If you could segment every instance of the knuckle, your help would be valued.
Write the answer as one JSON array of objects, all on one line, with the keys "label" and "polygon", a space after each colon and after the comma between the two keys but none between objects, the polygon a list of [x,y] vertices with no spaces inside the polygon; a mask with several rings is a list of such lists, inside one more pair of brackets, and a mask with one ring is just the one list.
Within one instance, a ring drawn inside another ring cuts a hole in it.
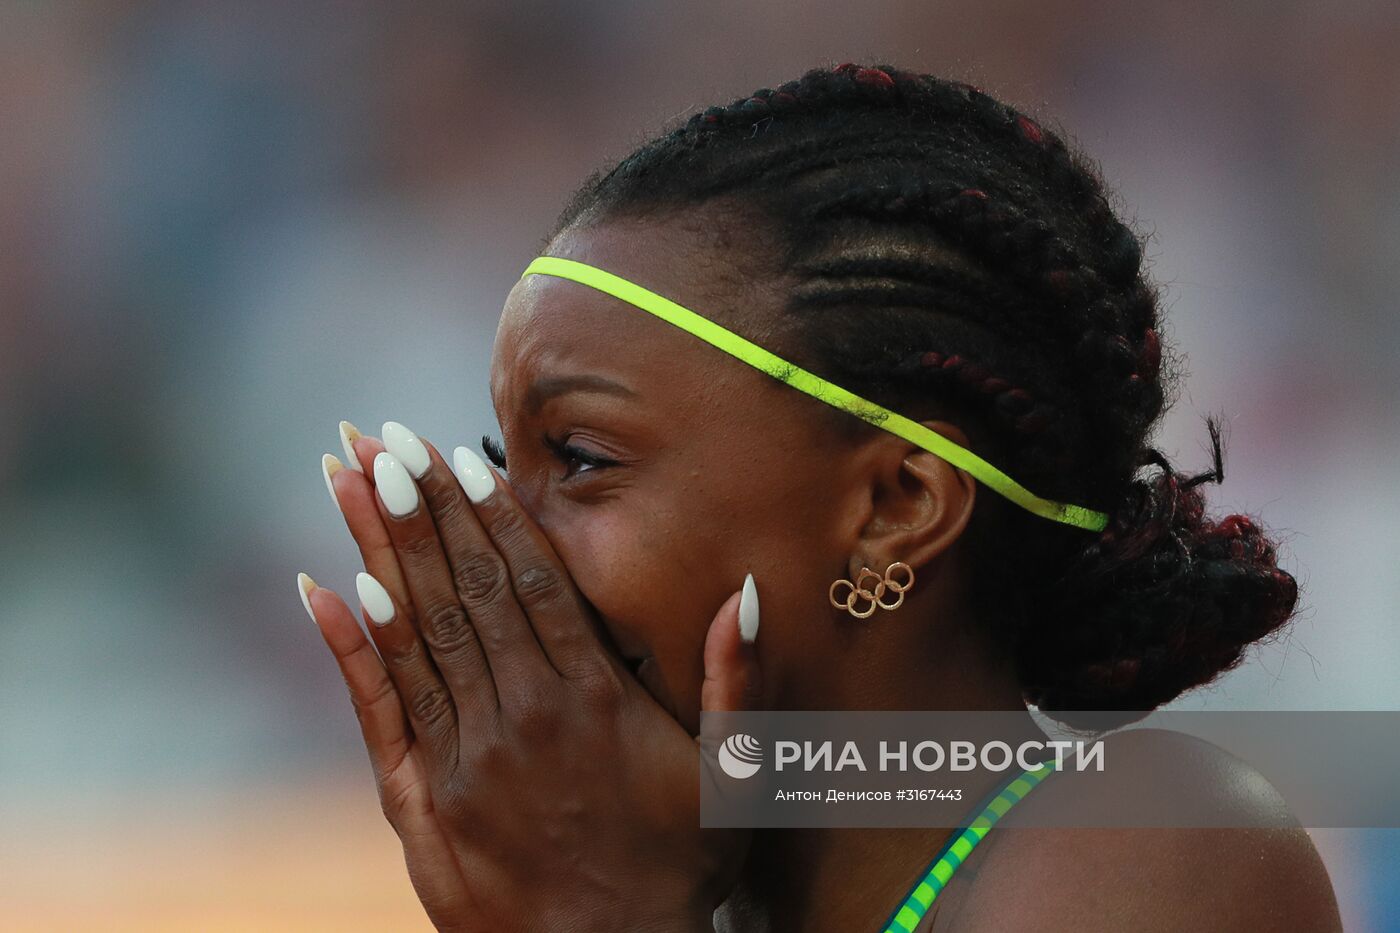
[{"label": "knuckle", "polygon": [[431,790],[434,808],[441,818],[451,821],[464,821],[471,825],[480,822],[474,818],[477,799],[462,774],[454,771],[451,775],[433,783]]},{"label": "knuckle", "polygon": [[626,685],[613,667],[606,664],[592,666],[587,670],[578,674],[575,679],[584,702],[595,715],[611,716],[621,711],[626,695]]},{"label": "knuckle", "polygon": [[349,691],[353,707],[358,720],[364,724],[373,711],[392,696],[395,692],[392,682],[386,679],[365,690],[358,689],[351,684]]},{"label": "knuckle", "polygon": [[526,520],[522,513],[514,508],[506,508],[495,514],[490,523],[490,534],[502,551],[513,550],[524,543],[528,537],[529,531]]},{"label": "knuckle", "polygon": [[517,597],[526,607],[550,604],[562,598],[565,589],[562,577],[552,568],[544,565],[534,565],[524,568],[515,578],[514,587]]},{"label": "knuckle", "polygon": [[427,608],[421,628],[422,637],[434,652],[440,654],[451,654],[476,643],[476,634],[459,602],[453,598]]},{"label": "knuckle", "polygon": [[434,656],[444,659],[452,658],[477,648],[479,641],[476,631],[469,625],[464,624],[455,628],[437,629],[430,633],[425,630],[424,638]]},{"label": "knuckle", "polygon": [[388,668],[399,670],[409,670],[420,667],[425,658],[422,643],[416,638],[412,638],[401,641],[392,641],[380,646],[380,654]]},{"label": "knuckle", "polygon": [[425,686],[413,691],[409,699],[409,712],[413,721],[421,724],[431,731],[439,729],[451,719],[453,712],[453,707],[445,691],[432,686]]},{"label": "knuckle", "polygon": [[424,492],[435,521],[439,528],[446,528],[460,523],[465,519],[467,510],[466,501],[459,488],[455,490],[446,485]]},{"label": "knuckle", "polygon": [[507,573],[503,562],[495,554],[484,553],[474,555],[464,561],[454,572],[454,578],[460,596],[463,601],[470,604],[477,604],[492,601],[500,596],[507,584]]},{"label": "knuckle", "polygon": [[533,688],[518,697],[511,718],[513,729],[520,739],[530,742],[547,742],[557,738],[562,729],[562,719],[557,705],[548,691]]},{"label": "knuckle", "polygon": [[761,677],[751,675],[744,683],[741,693],[741,701],[745,708],[755,706],[763,701],[764,687]]},{"label": "knuckle", "polygon": [[515,748],[503,735],[494,729],[490,734],[462,749],[461,756],[467,783],[480,784],[485,780],[508,774],[515,766]]},{"label": "knuckle", "polygon": [[434,555],[441,552],[441,544],[435,533],[413,534],[402,538],[395,542],[396,549],[410,566],[417,566],[432,559]]}]

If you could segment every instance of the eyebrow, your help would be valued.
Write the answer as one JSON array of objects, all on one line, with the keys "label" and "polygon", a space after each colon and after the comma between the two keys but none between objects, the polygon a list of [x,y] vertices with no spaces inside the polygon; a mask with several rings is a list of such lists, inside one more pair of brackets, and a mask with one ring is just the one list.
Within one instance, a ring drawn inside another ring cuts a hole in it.
[{"label": "eyebrow", "polygon": [[546,378],[535,381],[526,391],[526,406],[530,412],[535,413],[550,399],[572,392],[590,392],[611,395],[624,398],[637,398],[637,393],[621,384],[601,376],[585,374],[574,376]]}]

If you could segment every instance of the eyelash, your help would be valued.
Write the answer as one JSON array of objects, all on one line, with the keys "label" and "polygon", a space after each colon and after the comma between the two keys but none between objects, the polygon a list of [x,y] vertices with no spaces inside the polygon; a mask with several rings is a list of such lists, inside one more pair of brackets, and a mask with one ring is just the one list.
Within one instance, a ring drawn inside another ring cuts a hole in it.
[{"label": "eyelash", "polygon": [[583,464],[594,469],[598,469],[617,465],[617,462],[568,444],[563,441],[545,435],[544,442],[555,455],[567,467],[563,478],[567,479],[581,472],[588,472],[578,470],[576,464]]},{"label": "eyelash", "polygon": [[488,435],[482,435],[482,448],[490,462],[499,469],[503,471],[507,470],[504,450],[500,442]]},{"label": "eyelash", "polygon": [[[573,464],[581,463],[595,469],[618,465],[617,462],[586,451],[546,435],[544,439],[545,444],[566,467],[565,479],[579,472]],[[500,470],[507,470],[505,454],[500,442],[488,435],[482,435],[482,448],[490,462]]]}]

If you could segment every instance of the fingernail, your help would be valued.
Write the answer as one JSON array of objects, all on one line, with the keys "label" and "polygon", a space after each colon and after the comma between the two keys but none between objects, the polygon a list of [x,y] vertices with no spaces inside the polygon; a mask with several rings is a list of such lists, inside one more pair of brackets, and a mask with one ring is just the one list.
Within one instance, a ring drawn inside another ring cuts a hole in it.
[{"label": "fingernail", "polygon": [[338,498],[332,480],[333,475],[345,468],[340,460],[332,454],[323,454],[322,463],[323,475],[327,489],[334,503],[339,508]]},{"label": "fingernail", "polygon": [[496,482],[495,477],[481,458],[468,447],[460,446],[454,450],[454,466],[461,484],[472,503],[480,503],[494,491]]},{"label": "fingernail", "polygon": [[301,601],[309,617],[316,623],[316,618],[309,601],[309,596],[312,590],[317,589],[317,584],[306,573],[302,572],[297,575],[298,590]]},{"label": "fingernail", "polygon": [[386,451],[378,453],[373,462],[375,483],[379,497],[393,517],[402,518],[410,515],[417,510],[419,501],[417,486],[399,459]]},{"label": "fingernail", "polygon": [[758,597],[752,573],[746,575],[742,590],[741,600],[739,607],[739,627],[741,638],[745,643],[751,643],[755,640],[759,624],[759,610]]},{"label": "fingernail", "polygon": [[350,422],[343,420],[339,423],[339,435],[346,458],[346,465],[355,471],[362,472],[359,460],[353,446],[353,441],[361,437],[361,432]]},{"label": "fingernail", "polygon": [[356,588],[361,602],[372,621],[379,626],[386,625],[394,619],[394,606],[391,598],[383,586],[370,573],[360,572],[356,578]]},{"label": "fingernail", "polygon": [[382,425],[382,439],[387,450],[395,456],[409,471],[416,478],[420,478],[427,473],[431,465],[430,455],[416,434],[400,423],[389,420]]}]

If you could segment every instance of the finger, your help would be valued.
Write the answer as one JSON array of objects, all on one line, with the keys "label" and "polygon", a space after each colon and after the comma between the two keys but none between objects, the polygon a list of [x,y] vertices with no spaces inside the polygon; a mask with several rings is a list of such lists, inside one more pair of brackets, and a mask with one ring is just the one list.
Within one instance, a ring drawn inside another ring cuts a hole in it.
[{"label": "finger", "polygon": [[[375,607],[369,624],[379,656],[367,644],[360,646],[365,636],[351,616],[349,629],[339,622],[334,630],[340,647],[368,653],[354,663],[363,667],[372,657],[388,675],[415,741],[435,775],[450,773],[455,767],[459,750],[455,710],[451,696],[435,670],[417,634],[410,625],[399,621],[401,616],[386,591],[369,574],[361,574],[356,586],[361,597]],[[318,618],[309,597],[321,588],[303,574],[298,580],[304,604],[314,620]],[[383,683],[365,684],[377,692],[382,690]],[[364,697],[375,697],[376,693],[365,693]]]},{"label": "finger", "polygon": [[[372,458],[384,447],[372,438],[365,438],[355,425],[347,421],[341,421],[339,425],[339,433],[343,449],[346,455],[346,466],[366,476],[372,476]],[[361,440],[368,442],[362,445]]]},{"label": "finger", "polygon": [[[362,558],[368,575],[384,590],[395,609],[395,624],[387,631],[371,625],[371,635],[393,680],[410,708],[422,711],[416,714],[421,720],[434,720],[439,714],[438,707],[445,698],[449,706],[456,707],[456,698],[418,634],[419,624],[407,581],[402,571],[398,555],[382,518],[374,488],[363,474],[342,468],[326,475]],[[376,450],[383,448],[376,439],[360,437],[356,444],[361,449]],[[457,722],[455,708],[451,721]]]},{"label": "finger", "polygon": [[[400,460],[415,480],[445,558],[452,591],[465,611],[456,615],[471,631],[463,633],[445,632],[429,639],[431,645],[439,640],[455,641],[471,637],[477,648],[477,657],[462,659],[470,665],[462,679],[493,683],[496,690],[528,687],[534,678],[554,676],[519,605],[512,599],[505,564],[477,518],[460,482],[437,450],[401,424],[390,421],[383,426],[388,452]],[[478,672],[481,657],[491,673],[487,679]],[[440,668],[459,663],[455,658],[439,658]],[[447,590],[448,580],[440,584]]]},{"label": "finger", "polygon": [[[453,456],[459,480],[469,499],[485,540],[502,557],[509,580],[509,591],[526,621],[527,629],[518,636],[524,644],[526,633],[536,642],[556,671],[565,679],[578,680],[607,674],[611,664],[599,622],[542,530],[527,513],[511,488],[468,447],[457,447]],[[474,540],[467,547],[480,547]],[[464,537],[473,536],[464,528]]]},{"label": "finger", "polygon": [[426,566],[422,586],[432,585],[445,601],[449,592],[468,622],[489,667],[490,676],[478,680],[494,687],[493,700],[503,708],[517,709],[538,704],[542,684],[558,678],[536,640],[527,618],[515,597],[506,562],[466,500],[457,498],[451,487],[461,487],[435,449],[418,442],[427,456],[426,470],[417,481],[434,490],[444,527],[454,528],[452,561],[448,562],[440,533],[416,483],[411,491],[403,482],[409,472],[388,453],[376,457],[376,478],[383,472],[383,480],[377,482],[386,525],[397,546],[416,601],[421,583],[408,565],[400,537],[416,528],[425,535],[431,528],[436,549],[414,548],[423,564],[432,561],[430,585]]},{"label": "finger", "polygon": [[411,610],[396,603],[387,591],[369,574],[361,572],[356,579],[356,587],[374,643],[397,685],[418,745],[428,758],[436,776],[453,773],[460,749],[459,716],[455,698],[430,658],[426,645],[410,621]]},{"label": "finger", "polygon": [[[368,478],[352,474],[345,479],[333,475],[330,481],[347,487],[341,496],[342,511],[360,547],[367,571],[382,582],[427,643],[430,656],[461,710],[480,713],[496,709],[497,701],[491,685],[491,675],[468,619],[441,576],[433,574],[432,552],[438,548],[431,517],[419,514],[407,527],[396,526]],[[348,453],[354,454],[369,477],[376,476],[374,463],[387,446],[375,438],[363,436],[353,424],[341,422],[341,436]],[[417,494],[401,481],[399,495],[409,502]],[[414,455],[425,456],[421,443],[406,453],[421,467]],[[386,423],[406,435],[416,443],[416,436],[395,422]],[[397,538],[391,530],[404,532]]]},{"label": "finger", "polygon": [[[332,497],[339,509],[358,547],[366,570],[387,589],[400,605],[411,605],[411,597],[393,546],[376,505],[373,485],[363,472],[360,463],[348,467],[331,454],[323,456],[323,474]],[[374,438],[365,438],[348,422],[341,422],[341,435],[349,456],[358,457],[358,452],[346,438],[348,432],[353,432],[354,444],[364,449],[370,463],[383,446]]]},{"label": "finger", "polygon": [[403,843],[405,858],[414,877],[419,880],[415,886],[426,904],[430,899],[449,916],[452,909],[466,909],[473,906],[450,847],[434,815],[429,784],[411,753],[412,744],[406,712],[390,677],[345,602],[333,591],[318,587],[303,573],[297,580],[308,610],[336,659],[347,686],[373,768],[382,809]]},{"label": "finger", "polygon": [[746,577],[742,590],[729,598],[714,619],[707,634],[703,653],[705,671],[701,697],[701,709],[706,712],[751,710],[757,708],[762,695],[762,677],[754,641],[758,630],[759,610],[756,586],[751,574]]},{"label": "finger", "polygon": [[411,742],[407,717],[397,691],[378,656],[344,601],[333,591],[319,587],[305,573],[298,576],[298,586],[309,614],[317,625],[343,675],[377,780],[401,766],[409,751]]},{"label": "finger", "polygon": [[465,719],[476,719],[494,713],[499,707],[497,688],[502,679],[534,677],[541,675],[545,666],[541,657],[535,670],[520,661],[506,669],[499,668],[493,655],[488,665],[489,640],[481,632],[481,621],[458,585],[481,586],[482,567],[487,574],[499,559],[492,553],[479,555],[476,565],[455,571],[448,563],[432,513],[426,507],[413,476],[399,459],[386,450],[376,455],[373,464],[378,512],[403,572],[420,633]]},{"label": "finger", "polygon": [[739,591],[731,596],[716,615],[707,634],[703,653],[705,672],[702,686],[700,731],[696,738],[701,755],[701,777],[711,792],[728,807],[738,807],[743,812],[762,800],[769,799],[766,780],[736,780],[729,776],[720,761],[721,746],[748,738],[750,732],[761,731],[750,717],[725,715],[759,709],[762,695],[762,678],[754,641],[758,631],[759,611],[756,585],[750,573]]}]

